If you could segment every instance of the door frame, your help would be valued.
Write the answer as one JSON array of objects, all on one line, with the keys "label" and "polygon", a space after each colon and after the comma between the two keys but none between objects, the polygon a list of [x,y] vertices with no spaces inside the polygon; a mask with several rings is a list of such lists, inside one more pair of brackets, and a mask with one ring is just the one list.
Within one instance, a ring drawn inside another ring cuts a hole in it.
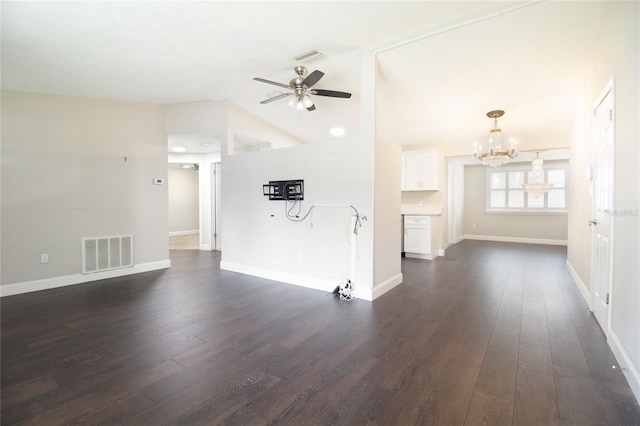
[{"label": "door frame", "polygon": [[[611,189],[610,200],[612,210],[609,217],[609,271],[606,286],[606,290],[609,297],[606,315],[606,324],[601,324],[597,315],[593,314],[608,340],[611,321],[611,308],[614,301],[614,297],[612,289],[613,275],[614,234],[615,220],[615,157],[616,137],[615,126],[616,122],[615,99],[615,79],[613,76],[607,83],[595,102],[592,111],[592,116],[594,120],[592,124],[592,154],[595,155],[596,131],[596,125],[595,121],[596,111],[600,106],[607,96],[611,96],[611,126],[612,130],[611,167],[612,181],[613,185]],[[595,272],[595,252],[596,248],[594,243],[595,237],[595,229],[591,229],[590,282],[591,302],[594,312],[599,302],[597,299],[594,282]],[[595,194],[592,189],[596,186],[592,180],[591,217],[595,219],[596,215]],[[599,177],[594,169],[593,178]]]}]

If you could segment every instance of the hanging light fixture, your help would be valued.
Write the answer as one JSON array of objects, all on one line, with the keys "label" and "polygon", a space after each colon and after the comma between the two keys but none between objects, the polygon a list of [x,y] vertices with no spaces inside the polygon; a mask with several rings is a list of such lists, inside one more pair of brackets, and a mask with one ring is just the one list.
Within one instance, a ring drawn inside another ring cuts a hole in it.
[{"label": "hanging light fixture", "polygon": [[472,156],[476,158],[489,167],[498,167],[504,164],[508,163],[509,159],[518,156],[517,140],[516,142],[512,137],[509,143],[509,148],[502,148],[502,132],[498,125],[497,119],[505,114],[503,110],[494,110],[487,113],[487,117],[494,119],[494,127],[490,130],[489,145],[489,152],[482,152],[482,146],[475,141]]},{"label": "hanging light fixture", "polygon": [[528,183],[522,184],[523,191],[531,194],[535,197],[539,197],[549,191],[553,188],[553,183],[546,183],[544,180],[543,160],[539,157],[539,153],[536,153],[536,157],[532,161],[532,169],[530,173],[530,178]]}]

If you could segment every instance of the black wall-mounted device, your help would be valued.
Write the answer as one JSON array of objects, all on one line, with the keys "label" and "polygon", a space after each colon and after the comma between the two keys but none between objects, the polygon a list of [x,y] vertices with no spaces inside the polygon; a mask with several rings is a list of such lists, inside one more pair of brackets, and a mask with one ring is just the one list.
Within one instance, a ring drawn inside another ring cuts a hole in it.
[{"label": "black wall-mounted device", "polygon": [[286,200],[291,201],[304,200],[304,180],[285,180],[283,181],[269,181],[269,183],[263,185],[263,195],[269,197],[269,200]]}]

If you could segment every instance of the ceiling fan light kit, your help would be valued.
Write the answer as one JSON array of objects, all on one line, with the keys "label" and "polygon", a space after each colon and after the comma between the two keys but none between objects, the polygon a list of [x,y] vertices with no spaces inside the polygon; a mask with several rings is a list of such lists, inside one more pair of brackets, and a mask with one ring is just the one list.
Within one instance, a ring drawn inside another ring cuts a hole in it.
[{"label": "ceiling fan light kit", "polygon": [[266,104],[293,95],[294,97],[289,100],[288,105],[300,111],[304,109],[312,112],[316,109],[313,101],[310,95],[314,95],[339,98],[351,98],[351,93],[330,90],[314,89],[310,89],[325,75],[322,71],[316,70],[307,75],[307,70],[305,66],[300,65],[293,68],[298,77],[291,79],[288,85],[281,83],[257,77],[254,80],[284,88],[289,89],[290,92],[276,95],[260,102],[262,104]]},{"label": "ceiling fan light kit", "polygon": [[472,153],[473,157],[483,162],[483,164],[493,168],[498,167],[509,162],[509,159],[514,158],[518,155],[518,142],[511,137],[508,148],[502,148],[502,131],[498,126],[498,118],[504,115],[504,110],[492,110],[487,113],[487,117],[494,119],[494,127],[490,130],[489,145],[489,152],[482,152],[482,146],[475,141]]}]

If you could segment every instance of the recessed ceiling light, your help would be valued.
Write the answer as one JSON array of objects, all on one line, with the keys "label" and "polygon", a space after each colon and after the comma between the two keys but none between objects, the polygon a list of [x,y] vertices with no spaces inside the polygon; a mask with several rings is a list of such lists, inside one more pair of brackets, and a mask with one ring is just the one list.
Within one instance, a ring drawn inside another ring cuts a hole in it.
[{"label": "recessed ceiling light", "polygon": [[172,150],[174,152],[181,153],[186,152],[186,148],[177,146],[175,147],[173,147]]},{"label": "recessed ceiling light", "polygon": [[345,133],[345,129],[341,127],[334,127],[330,129],[329,132],[332,136],[337,137],[343,136]]}]

